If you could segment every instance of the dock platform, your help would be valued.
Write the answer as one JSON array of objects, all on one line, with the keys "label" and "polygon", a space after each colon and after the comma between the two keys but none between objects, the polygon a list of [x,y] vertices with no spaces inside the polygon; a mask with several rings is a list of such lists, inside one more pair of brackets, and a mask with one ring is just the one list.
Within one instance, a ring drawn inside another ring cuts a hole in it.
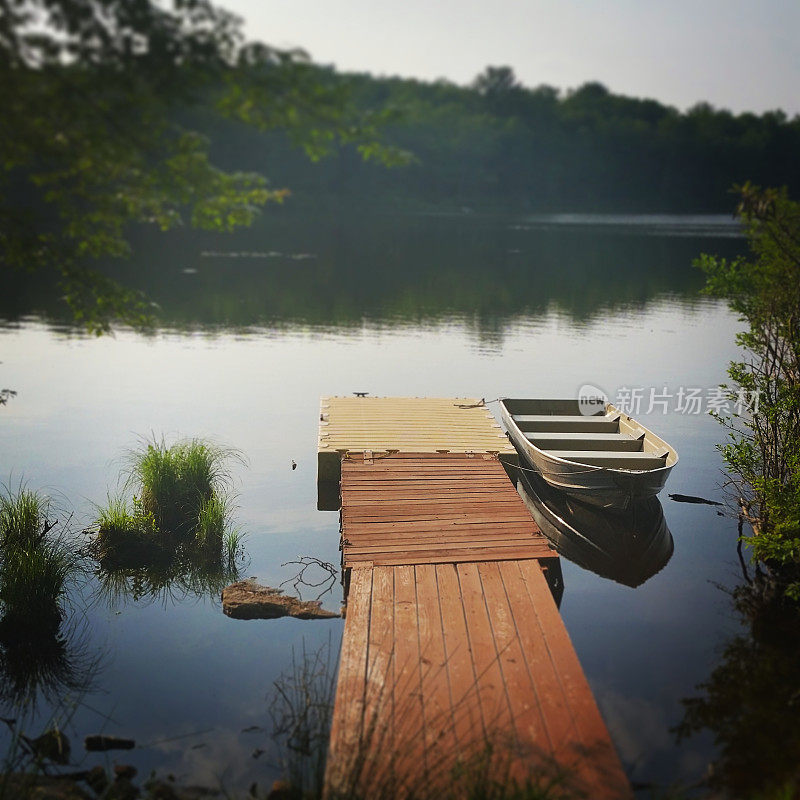
[{"label": "dock platform", "polygon": [[327,797],[396,797],[461,796],[477,786],[559,786],[565,797],[584,796],[606,800],[631,799],[632,792],[557,608],[561,564],[507,476],[505,466],[515,463],[516,454],[485,406],[469,399],[379,398],[322,398],[320,421],[319,478],[336,481],[341,507],[341,546],[347,608],[326,773]]}]

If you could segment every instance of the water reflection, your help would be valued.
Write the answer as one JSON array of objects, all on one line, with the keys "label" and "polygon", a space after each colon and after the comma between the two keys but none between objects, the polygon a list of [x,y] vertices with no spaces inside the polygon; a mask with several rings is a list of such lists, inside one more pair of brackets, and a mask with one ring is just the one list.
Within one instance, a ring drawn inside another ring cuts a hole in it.
[{"label": "water reflection", "polygon": [[97,561],[95,572],[97,583],[93,598],[114,607],[129,600],[138,603],[160,603],[165,606],[191,599],[199,600],[205,597],[218,597],[225,586],[240,579],[246,558],[241,549],[232,561],[222,557],[209,556],[190,547],[176,546],[155,551],[140,552],[120,557],[118,553],[101,555],[96,549]]},{"label": "water reflection", "polygon": [[[514,220],[507,217],[346,216],[316,218],[312,226],[307,215],[280,208],[265,215],[254,228],[227,237],[190,230],[159,235],[143,229],[135,234],[133,258],[108,266],[109,275],[143,290],[160,306],[161,322],[167,327],[207,327],[246,328],[297,325],[352,327],[367,319],[393,325],[459,319],[473,325],[480,335],[495,340],[512,319],[557,310],[573,323],[586,323],[606,311],[641,307],[664,295],[694,304],[703,279],[690,262],[704,248],[731,257],[742,249],[737,238],[709,238],[730,228],[683,217],[663,218],[658,225],[635,225],[636,217],[566,225]],[[56,322],[64,316],[56,289],[47,289],[26,274],[0,275],[0,317],[10,324],[36,313]]]},{"label": "water reflection", "polygon": [[40,704],[56,707],[62,706],[67,698],[75,699],[91,692],[102,664],[102,654],[92,648],[87,626],[79,622],[61,623],[57,629],[42,630],[33,626],[24,629],[0,625],[0,702],[6,714],[34,713]]},{"label": "water reflection", "polygon": [[661,570],[671,558],[674,546],[660,503],[656,497],[635,501],[631,508],[623,512],[613,512],[586,505],[551,487],[537,474],[529,470],[518,470],[517,487],[522,498],[541,530],[551,541],[561,555],[580,566],[601,576],[631,587],[638,587]]},{"label": "water reflection", "polygon": [[684,718],[676,730],[680,739],[706,731],[713,733],[720,753],[707,780],[712,788],[725,790],[730,797],[795,798],[800,790],[800,728],[797,724],[800,708],[800,604],[787,598],[783,588],[760,573],[731,592],[734,608],[745,627],[744,632],[730,639],[724,646],[721,660],[704,683],[700,684],[701,695],[683,700]]}]

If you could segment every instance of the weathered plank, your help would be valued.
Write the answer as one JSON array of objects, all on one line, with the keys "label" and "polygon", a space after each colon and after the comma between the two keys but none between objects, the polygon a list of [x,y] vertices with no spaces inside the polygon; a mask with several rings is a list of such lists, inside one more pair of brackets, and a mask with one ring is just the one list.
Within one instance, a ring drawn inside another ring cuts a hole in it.
[{"label": "weathered plank", "polygon": [[[396,453],[365,464],[363,459],[345,459],[342,464],[342,508],[341,517],[343,566],[367,559],[383,564],[438,563],[453,563],[515,558],[538,558],[557,555],[533,521],[500,462],[492,457],[470,457],[464,454],[426,454]],[[424,469],[438,476],[434,482],[417,479],[409,480],[400,468]],[[440,467],[450,467],[450,472],[438,473]],[[376,471],[382,476],[376,480]]]},{"label": "weathered plank", "polygon": [[[371,583],[363,578],[370,570],[354,569],[350,603],[358,603],[346,619],[342,660],[327,774],[329,792],[357,787],[359,796],[391,797],[432,796],[439,788],[459,797],[482,781],[542,784],[558,777],[563,788],[600,800],[630,800],[631,791],[537,561],[376,567]],[[364,605],[370,610],[368,643],[361,632]],[[368,646],[369,653],[362,660],[352,657],[359,646]],[[373,597],[365,605],[363,591],[369,584]],[[360,724],[361,728],[348,734],[348,726]],[[363,691],[357,691],[358,680],[364,681]]]}]

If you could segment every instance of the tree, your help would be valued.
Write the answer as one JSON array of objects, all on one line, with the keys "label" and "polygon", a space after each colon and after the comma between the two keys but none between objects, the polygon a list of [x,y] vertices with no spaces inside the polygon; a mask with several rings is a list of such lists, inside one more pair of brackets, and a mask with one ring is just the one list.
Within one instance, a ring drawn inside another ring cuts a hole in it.
[{"label": "tree", "polygon": [[165,230],[187,222],[203,228],[227,230],[250,224],[263,204],[282,201],[289,191],[271,187],[261,174],[221,171],[209,161],[209,139],[179,122],[179,110],[198,105],[212,106],[218,114],[267,130],[282,129],[314,159],[339,143],[353,143],[364,157],[391,163],[403,160],[403,154],[376,142],[380,115],[357,116],[347,101],[346,86],[331,81],[327,72],[314,66],[301,51],[282,51],[244,40],[239,19],[203,0],[0,0],[0,79],[5,91],[0,127],[0,267],[39,270],[58,279],[75,316],[94,331],[105,331],[114,319],[144,325],[149,315],[145,297],[114,283],[88,266],[92,258],[127,255],[126,225],[133,222],[150,222]]},{"label": "tree", "polygon": [[477,76],[471,86],[481,94],[488,97],[499,95],[520,87],[512,68],[508,66],[487,66],[484,71]]},{"label": "tree", "polygon": [[752,256],[729,260],[703,255],[697,262],[707,275],[707,292],[725,298],[748,328],[736,338],[744,354],[743,360],[731,363],[728,372],[733,384],[728,388],[731,404],[746,398],[750,412],[720,417],[729,430],[729,441],[722,449],[742,516],[752,524],[754,535],[749,538],[755,558],[765,563],[777,579],[787,583],[787,593],[800,600],[800,204],[789,199],[786,189],[761,189],[748,183],[738,189],[740,197],[737,214],[745,226]]}]

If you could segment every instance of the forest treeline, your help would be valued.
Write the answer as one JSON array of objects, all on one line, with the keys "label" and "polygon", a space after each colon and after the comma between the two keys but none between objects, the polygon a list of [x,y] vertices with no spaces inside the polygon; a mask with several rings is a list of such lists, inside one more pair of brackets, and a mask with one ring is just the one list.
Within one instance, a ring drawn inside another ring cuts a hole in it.
[{"label": "forest treeline", "polygon": [[311,163],[278,132],[265,134],[207,116],[199,124],[211,137],[213,157],[224,167],[253,169],[268,176],[274,187],[290,187],[296,202],[326,200],[373,206],[469,209],[506,208],[537,211],[636,211],[729,212],[731,205],[730,186],[749,180],[762,185],[787,185],[792,192],[800,188],[800,116],[790,119],[781,111],[734,114],[702,102],[683,112],[652,99],[638,99],[613,93],[596,81],[566,92],[544,85],[531,89],[520,85],[509,67],[487,67],[470,86],[361,74],[344,76],[327,69],[329,83],[346,87],[354,104],[364,113],[391,111],[383,131],[383,140],[413,153],[414,162],[392,170],[360,159],[354,147],[339,147],[333,157]]}]

